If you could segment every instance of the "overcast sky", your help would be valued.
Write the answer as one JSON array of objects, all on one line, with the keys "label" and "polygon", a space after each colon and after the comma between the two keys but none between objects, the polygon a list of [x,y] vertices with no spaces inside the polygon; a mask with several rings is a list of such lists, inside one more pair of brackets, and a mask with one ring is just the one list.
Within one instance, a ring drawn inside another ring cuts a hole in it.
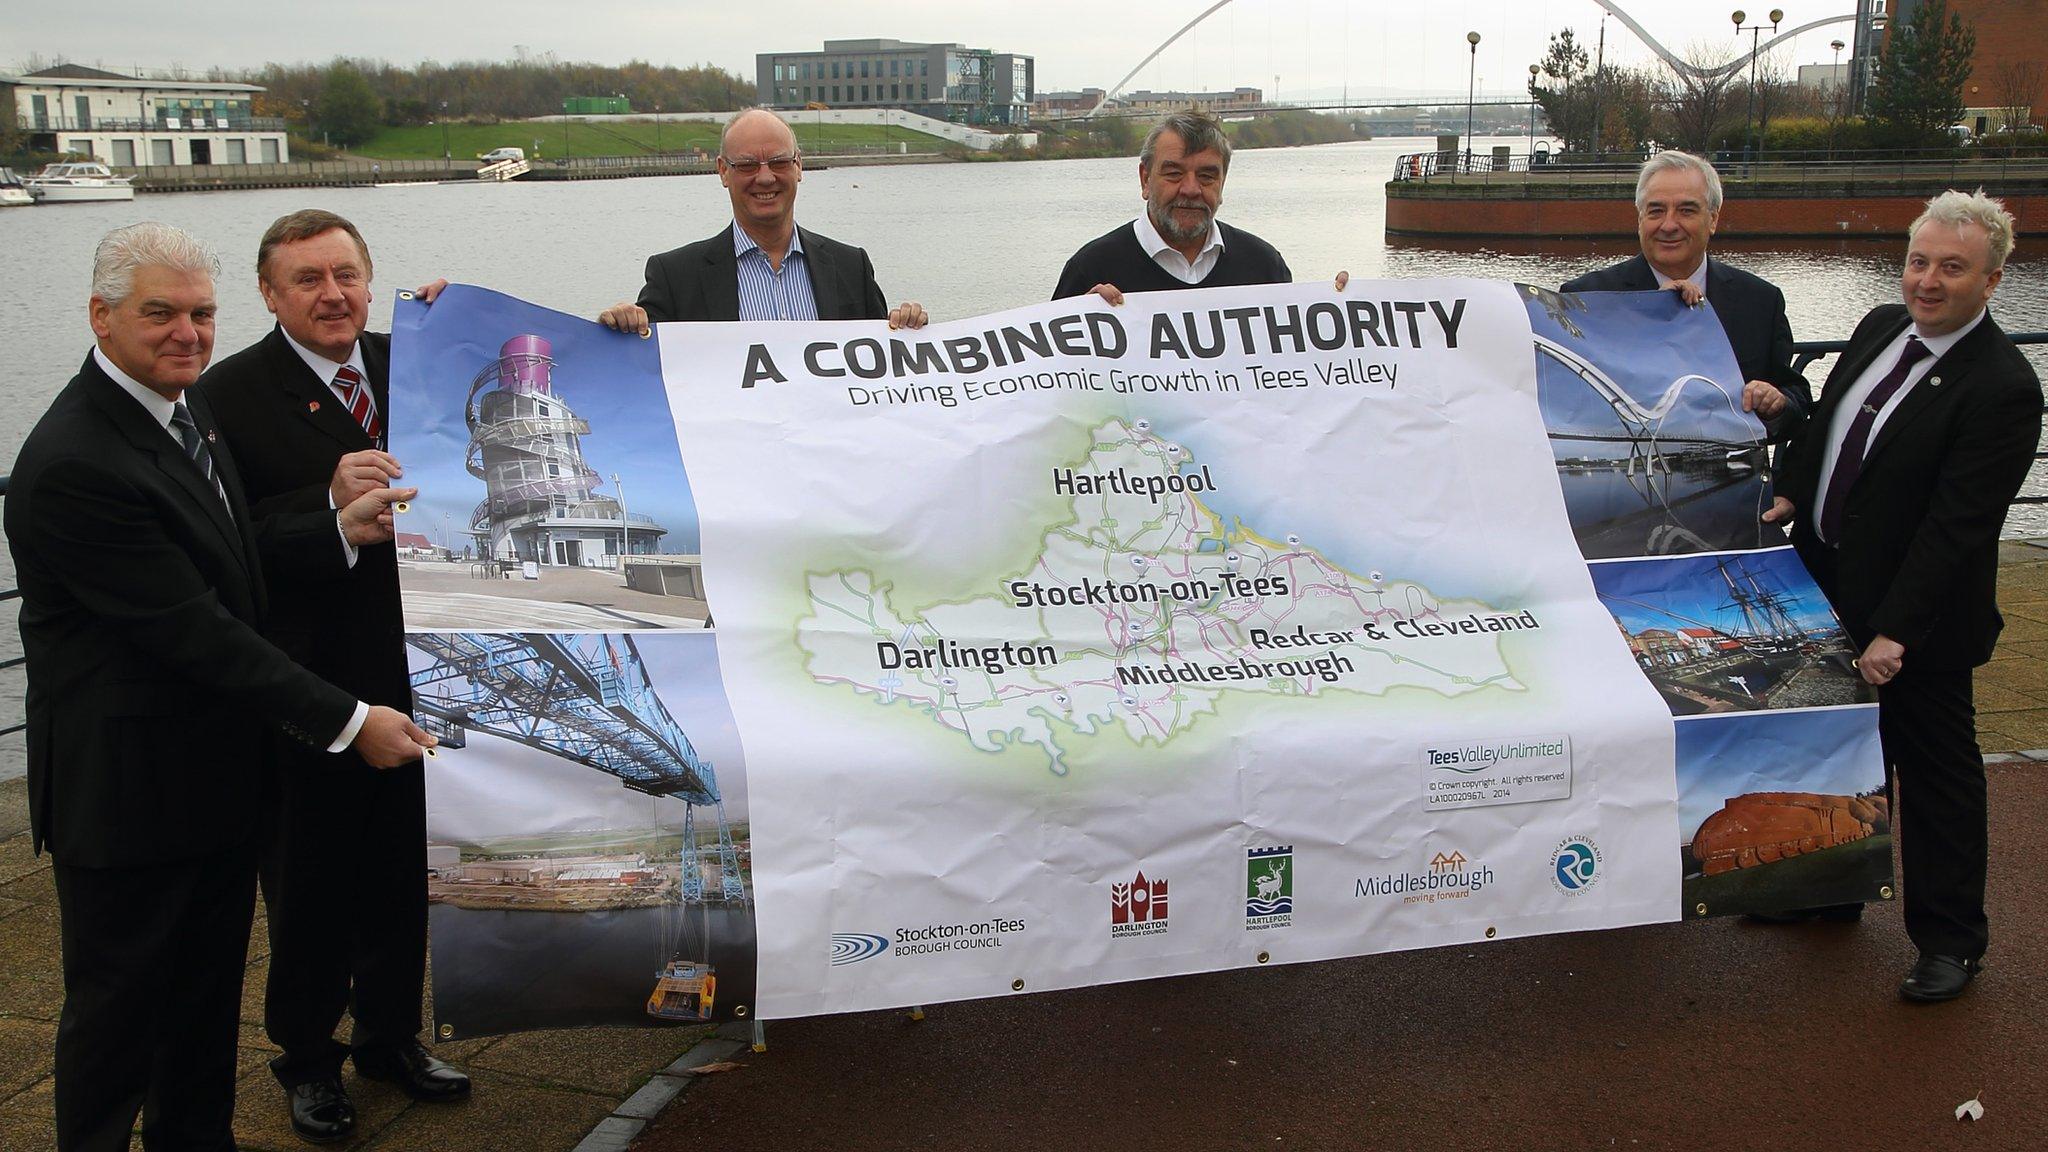
[{"label": "overcast sky", "polygon": [[[1031,4],[973,5],[927,0],[781,0],[769,5],[673,0],[368,0],[314,6],[263,0],[216,0],[188,9],[124,0],[72,5],[23,1],[0,15],[0,67],[14,69],[34,55],[115,69],[254,67],[270,62],[324,61],[338,54],[411,65],[423,60],[505,60],[520,52],[614,65],[635,58],[676,65],[710,63],[751,77],[756,52],[817,49],[823,39],[876,37],[945,42],[1034,55],[1039,90],[1113,85],[1174,31],[1208,7],[1211,0],[1150,0],[1143,4],[1105,5],[1096,0],[1036,0]],[[1392,90],[1462,94],[1468,78],[1467,31],[1482,34],[1476,63],[1481,88],[1520,90],[1552,31],[1570,26],[1592,47],[1604,13],[1591,0],[1234,0],[1176,43],[1131,82],[1134,89],[1261,87],[1285,100],[1316,92]],[[1680,54],[1697,45],[1731,57],[1739,50],[1726,7],[1668,0],[1622,0],[1622,5],[1658,39]],[[1804,33],[1773,53],[1782,68],[1831,60],[1830,39],[1848,39],[1846,22]],[[1856,0],[1788,1],[1785,28],[1853,12]],[[1647,64],[1654,57],[1617,20],[1608,20],[1608,59]]]}]

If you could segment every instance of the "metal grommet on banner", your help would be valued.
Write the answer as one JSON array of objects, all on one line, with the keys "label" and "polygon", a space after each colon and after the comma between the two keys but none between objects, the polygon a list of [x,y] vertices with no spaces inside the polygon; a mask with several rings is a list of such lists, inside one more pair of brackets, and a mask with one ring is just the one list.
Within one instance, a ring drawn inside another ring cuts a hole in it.
[{"label": "metal grommet on banner", "polygon": [[1025,986],[1025,982],[1021,978],[1012,980],[1011,991],[1022,991]]},{"label": "metal grommet on banner", "polygon": [[1270,959],[1270,953],[1266,951],[1262,951],[1257,954],[1257,963],[1262,964],[1268,963]]},{"label": "metal grommet on banner", "polygon": [[736,1019],[743,1019],[747,1017],[748,1013],[748,1009],[746,1005],[736,1005],[734,1009],[734,1015]]},{"label": "metal grommet on banner", "polygon": [[452,1039],[455,1033],[453,1024],[443,1023],[437,1027],[437,1034],[440,1039],[445,1040]]},{"label": "metal grommet on banner", "polygon": [[1883,900],[1891,900],[1895,897],[1893,889],[1889,884],[1880,888],[1880,895]]},{"label": "metal grommet on banner", "polygon": [[1484,937],[1490,940],[1496,938],[1496,928],[1492,926],[1488,926],[1485,930]]},{"label": "metal grommet on banner", "polygon": [[433,758],[437,757],[438,753],[437,749],[433,747],[428,747],[424,749],[424,756],[428,758]]},{"label": "metal grommet on banner", "polygon": [[396,501],[391,506],[394,512],[401,514],[409,512],[410,506],[409,501]]},{"label": "metal grommet on banner", "polygon": [[648,339],[652,337],[652,330],[651,325],[639,333],[640,338],[644,339]]},{"label": "metal grommet on banner", "polygon": [[399,300],[411,300],[415,298],[415,293],[409,290],[402,290],[397,293]]},{"label": "metal grommet on banner", "polygon": [[1708,912],[1708,906],[1703,901],[1695,905],[1695,912],[1698,916],[1705,917]]}]

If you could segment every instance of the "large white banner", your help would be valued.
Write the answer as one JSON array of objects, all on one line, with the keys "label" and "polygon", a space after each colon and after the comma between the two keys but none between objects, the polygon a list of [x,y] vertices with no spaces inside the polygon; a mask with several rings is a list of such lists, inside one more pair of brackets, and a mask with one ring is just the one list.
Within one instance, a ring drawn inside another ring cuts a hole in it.
[{"label": "large white banner", "polygon": [[1537,395],[1530,317],[1510,284],[1449,279],[1137,294],[1115,309],[1090,296],[904,333],[876,324],[660,325],[660,363],[701,530],[702,575],[725,693],[745,752],[759,965],[755,1015],[773,1019],[1676,918],[1681,876],[1671,716],[1596,594],[1570,527]]}]

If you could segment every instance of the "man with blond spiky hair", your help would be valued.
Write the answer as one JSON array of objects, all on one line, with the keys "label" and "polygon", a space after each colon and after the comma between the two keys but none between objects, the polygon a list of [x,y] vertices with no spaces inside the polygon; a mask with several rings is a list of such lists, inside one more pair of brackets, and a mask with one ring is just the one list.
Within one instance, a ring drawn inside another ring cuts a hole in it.
[{"label": "man with blond spiky hair", "polygon": [[[1764,519],[1791,523],[1793,544],[1861,650],[1856,668],[1878,690],[1880,731],[1899,820],[1905,924],[1920,956],[1899,990],[1906,1000],[1925,1003],[1955,999],[1981,969],[1989,937],[1984,902],[1988,854],[1986,780],[1974,728],[1973,669],[1989,660],[2003,622],[1996,605],[1997,544],[2009,505],[2031,467],[2042,425],[2043,394],[2034,369],[1989,315],[1988,306],[2013,245],[2013,218],[1997,199],[1950,190],[1932,199],[1911,227],[1901,280],[1903,303],[1879,306],[1858,325],[1812,412],[1780,456],[1775,503]],[[1855,920],[1860,905],[1809,910],[1805,918]]]}]

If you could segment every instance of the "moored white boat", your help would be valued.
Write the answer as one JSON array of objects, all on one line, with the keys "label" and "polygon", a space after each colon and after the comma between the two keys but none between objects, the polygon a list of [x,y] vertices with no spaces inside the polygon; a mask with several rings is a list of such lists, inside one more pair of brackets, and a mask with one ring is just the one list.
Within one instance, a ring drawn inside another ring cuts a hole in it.
[{"label": "moored white boat", "polygon": [[0,207],[30,205],[35,201],[26,188],[20,176],[11,169],[0,167]]},{"label": "moored white boat", "polygon": [[32,196],[46,203],[133,200],[135,193],[129,177],[114,175],[106,165],[95,162],[52,163],[23,182]]}]

